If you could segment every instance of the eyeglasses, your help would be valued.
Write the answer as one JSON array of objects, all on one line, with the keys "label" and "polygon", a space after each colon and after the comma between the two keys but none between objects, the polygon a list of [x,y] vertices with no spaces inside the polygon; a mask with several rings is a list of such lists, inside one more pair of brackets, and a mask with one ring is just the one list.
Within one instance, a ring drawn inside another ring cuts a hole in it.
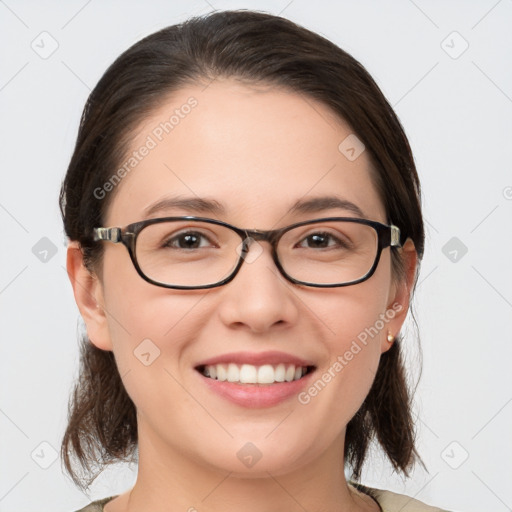
[{"label": "eyeglasses", "polygon": [[360,218],[331,217],[299,222],[283,228],[268,231],[241,229],[219,220],[190,216],[151,219],[131,224],[123,228],[115,227],[94,227],[94,239],[124,244],[138,273],[147,282],[161,287],[177,289],[200,289],[218,287],[232,280],[248,257],[250,245],[255,241],[265,241],[271,243],[273,260],[283,276],[292,283],[315,287],[339,287],[357,284],[370,278],[376,270],[383,248],[400,246],[400,231],[398,227]]}]

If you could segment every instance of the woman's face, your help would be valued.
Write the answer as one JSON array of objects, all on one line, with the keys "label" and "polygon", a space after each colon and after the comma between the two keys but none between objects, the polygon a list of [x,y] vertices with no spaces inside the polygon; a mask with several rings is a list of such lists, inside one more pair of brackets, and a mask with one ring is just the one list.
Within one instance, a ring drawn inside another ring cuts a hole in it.
[{"label": "woman's face", "polygon": [[[361,284],[330,289],[299,286],[287,281],[275,267],[268,242],[254,243],[248,258],[233,281],[217,288],[187,291],[161,288],[144,281],[137,273],[124,246],[105,242],[101,279],[91,282],[89,290],[101,306],[92,313],[82,311],[91,341],[100,348],[113,351],[126,389],[137,408],[141,454],[166,455],[245,476],[284,473],[329,456],[341,457],[346,425],[365,399],[375,375],[381,353],[388,348],[387,333],[397,334],[405,315],[408,294],[392,280],[390,249],[384,249],[375,275]],[[301,213],[290,212],[295,202],[328,196],[351,202],[361,210],[364,218],[386,223],[386,215],[371,178],[369,156],[359,146],[347,151],[353,140],[350,128],[335,118],[329,109],[311,98],[286,91],[249,87],[231,80],[218,80],[208,85],[187,86],[173,95],[139,129],[126,160],[134,157],[113,193],[104,226],[123,226],[147,218],[146,211],[161,199],[175,197],[215,201],[223,210],[211,212],[176,206],[152,212],[149,217],[192,215],[219,219],[239,227],[271,230],[309,219],[333,216],[359,217],[353,208],[336,207]],[[214,383],[198,371],[197,366],[220,356],[227,363],[289,364],[295,357],[316,368],[287,389],[285,384],[247,385]]]}]

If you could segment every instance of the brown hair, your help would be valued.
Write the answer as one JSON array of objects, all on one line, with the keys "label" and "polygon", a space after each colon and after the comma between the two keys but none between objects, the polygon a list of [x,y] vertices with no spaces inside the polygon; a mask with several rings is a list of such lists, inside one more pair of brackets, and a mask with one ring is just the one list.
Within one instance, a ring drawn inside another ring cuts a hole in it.
[{"label": "brown hair", "polygon": [[[100,270],[102,245],[92,239],[92,228],[103,225],[106,209],[113,194],[103,200],[93,193],[111,177],[121,163],[139,124],[171,93],[184,85],[210,81],[218,77],[230,77],[249,83],[282,87],[322,102],[347,123],[366,147],[373,167],[373,179],[386,210],[388,219],[400,228],[403,240],[412,238],[420,260],[424,249],[424,231],[420,200],[420,186],[410,146],[398,118],[372,78],[361,64],[330,41],[286,19],[261,12],[240,10],[219,12],[193,18],[150,35],[129,48],[110,66],[88,98],[82,115],[76,145],[60,192],[60,206],[67,237],[80,243],[86,266],[91,272]],[[112,353],[98,349],[84,336],[81,342],[81,359],[79,375],[69,406],[69,422],[63,439],[61,454],[65,467],[79,486],[87,487],[106,464],[132,458],[137,446],[137,428],[135,407],[125,390]],[[414,425],[411,414],[411,398],[401,351],[401,339],[397,339],[392,348],[382,355],[374,383],[362,406],[347,426],[344,459],[352,467],[352,478],[358,479],[371,441],[376,437],[394,468],[406,474],[419,457],[415,448]],[[398,280],[404,278],[399,254],[392,250],[393,269]]]}]

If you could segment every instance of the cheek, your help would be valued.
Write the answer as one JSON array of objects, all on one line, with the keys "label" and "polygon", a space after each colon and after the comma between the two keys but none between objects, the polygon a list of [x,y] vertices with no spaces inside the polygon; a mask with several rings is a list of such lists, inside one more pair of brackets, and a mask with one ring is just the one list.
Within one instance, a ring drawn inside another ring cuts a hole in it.
[{"label": "cheek", "polygon": [[[165,410],[175,416],[185,417],[194,404],[183,390],[181,383],[183,382],[182,366],[186,366],[186,349],[192,339],[198,339],[201,322],[197,316],[198,304],[201,300],[200,296],[191,295],[187,296],[179,295],[165,296],[166,292],[163,288],[164,297],[157,287],[150,288],[148,293],[142,285],[138,290],[139,294],[131,293],[129,297],[121,289],[116,302],[112,307],[114,319],[110,320],[110,329],[116,363],[127,393],[135,404],[139,414],[147,418],[157,418]],[[170,421],[169,416],[162,416]]]},{"label": "cheek", "polygon": [[162,357],[171,364],[180,358],[182,349],[191,338],[197,337],[202,324],[195,309],[202,298],[194,295],[184,296],[176,295],[164,296],[157,290],[156,294],[151,290],[145,296],[142,292],[135,297],[121,293],[115,304],[111,308],[111,317],[109,321],[109,328],[116,358],[120,364],[129,369],[140,359],[139,354],[149,351],[154,359]]},{"label": "cheek", "polygon": [[[375,377],[381,354],[381,345],[387,334],[389,321],[394,318],[395,312],[387,309],[389,304],[391,284],[389,259],[383,258],[377,272],[368,280],[360,284],[330,292],[331,296],[319,299],[316,305],[320,314],[326,357],[313,384],[302,398],[302,403],[317,402],[317,407],[330,407],[330,414],[338,415],[338,424],[345,424],[357,411],[367,395]],[[316,397],[325,394],[323,398]]]},{"label": "cheek", "polygon": [[171,369],[174,362],[179,360],[187,339],[195,336],[195,332],[201,327],[201,320],[197,318],[201,301],[205,295],[204,291],[190,292],[182,292],[158,287],[144,281],[136,272],[127,254],[116,254],[117,258],[106,259],[104,269],[105,307],[108,319],[108,327],[118,368],[122,376],[130,372],[141,374],[141,378],[149,377],[151,373],[147,369],[165,366]]},{"label": "cheek", "polygon": [[[364,282],[344,288],[332,289],[330,297],[319,298],[317,306],[323,312],[325,329],[329,334],[328,339],[331,350],[343,353],[350,351],[354,354],[366,354],[368,350],[358,350],[357,345],[362,349],[376,350],[380,355],[380,339],[387,334],[387,325],[390,319],[385,315],[390,303],[392,286],[390,264],[389,257],[383,257],[374,275]],[[347,354],[349,360],[351,355]]]},{"label": "cheek", "polygon": [[323,403],[323,407],[329,408],[331,417],[338,419],[334,423],[338,425],[346,424],[349,420],[359,409],[371,386],[377,370],[380,358],[382,333],[375,325],[382,310],[374,305],[365,304],[364,308],[344,308],[345,314],[341,314],[336,325],[336,334],[331,336],[326,345],[328,359],[322,367],[317,370],[318,375],[310,388],[306,390],[307,397]]}]

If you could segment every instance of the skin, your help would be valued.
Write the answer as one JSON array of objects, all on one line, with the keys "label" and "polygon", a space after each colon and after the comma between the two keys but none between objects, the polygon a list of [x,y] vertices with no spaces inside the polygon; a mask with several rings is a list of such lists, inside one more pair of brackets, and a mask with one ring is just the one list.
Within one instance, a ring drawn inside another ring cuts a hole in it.
[{"label": "skin", "polygon": [[[397,335],[405,318],[416,267],[416,253],[410,240],[401,250],[408,278],[400,283],[393,279],[389,247],[383,251],[376,273],[364,283],[342,288],[325,289],[293,285],[280,275],[271,258],[270,245],[261,242],[262,253],[252,262],[244,264],[233,282],[208,290],[183,291],[161,288],[146,282],[137,274],[123,245],[105,242],[103,266],[91,275],[84,267],[76,241],[69,244],[67,265],[76,300],[92,343],[102,350],[113,351],[125,386],[137,408],[139,435],[139,471],[135,487],[106,505],[105,512],[178,510],[267,512],[288,511],[377,511],[377,503],[347,485],[341,464],[346,424],[360,407],[371,386],[381,354],[391,347],[386,334]],[[313,214],[290,215],[288,211],[297,199],[336,194],[360,206],[366,218],[386,223],[384,207],[372,182],[369,159],[365,151],[351,163],[337,148],[352,130],[321,103],[288,91],[244,85],[232,79],[216,80],[208,87],[192,85],[177,91],[140,126],[131,149],[140,148],[153,128],[169,117],[169,113],[194,96],[199,104],[116,187],[103,226],[123,226],[142,219],[144,209],[168,194],[214,198],[226,208],[226,215],[207,215],[243,228],[273,229],[303,220],[331,216],[357,216],[352,212],[336,208]],[[251,410],[231,403],[208,390],[193,367],[204,359],[229,352],[279,350],[314,361],[321,375],[366,327],[370,326],[395,303],[403,308],[308,405],[301,405],[295,397],[273,407]],[[158,346],[162,354],[149,366],[143,365],[132,353],[146,337]],[[243,466],[236,454],[250,440],[263,455],[251,469]],[[170,210],[153,215],[157,217],[195,214],[185,210]]]}]

